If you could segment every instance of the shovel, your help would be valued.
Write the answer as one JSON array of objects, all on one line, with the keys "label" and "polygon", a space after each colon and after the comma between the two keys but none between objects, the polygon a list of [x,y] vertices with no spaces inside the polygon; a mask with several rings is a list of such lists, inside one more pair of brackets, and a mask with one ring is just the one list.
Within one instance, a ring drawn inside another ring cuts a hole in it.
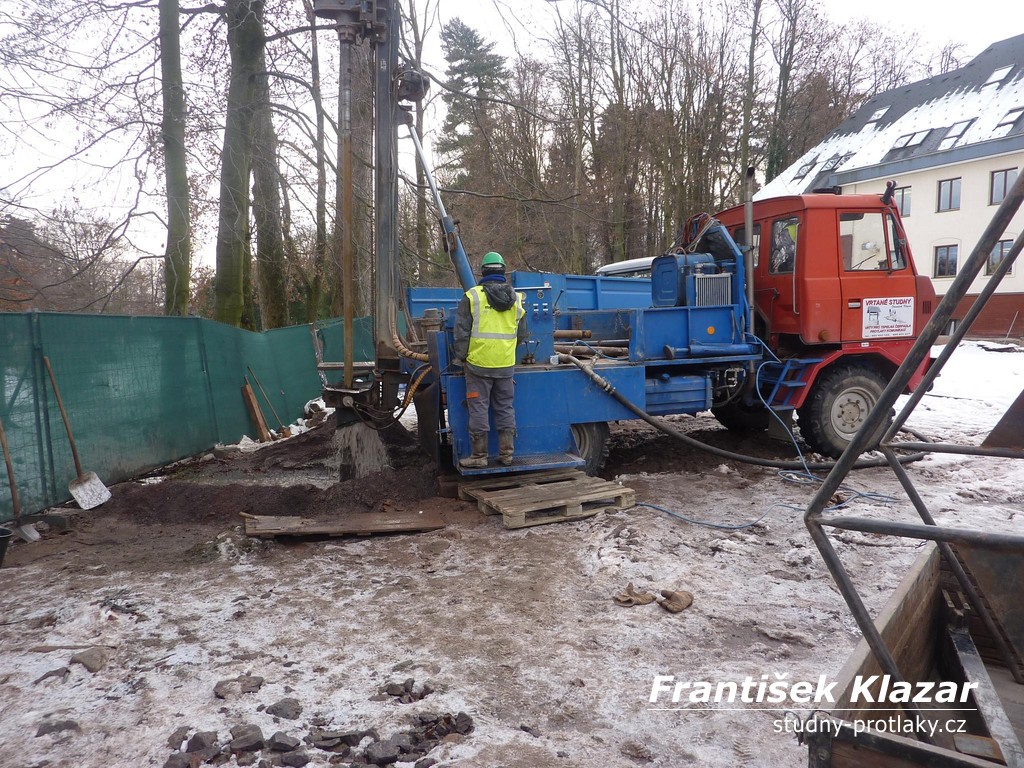
[{"label": "shovel", "polygon": [[33,526],[21,523],[20,504],[13,468],[12,462],[2,421],[0,419],[0,446],[2,450],[7,472],[12,502],[13,526],[21,538],[28,542],[36,541],[42,538]]},{"label": "shovel", "polygon": [[43,360],[49,376],[68,437],[77,473],[77,478],[69,483],[68,489],[74,499],[83,510],[87,510],[97,507],[111,498],[111,494],[109,490],[94,472],[84,472],[80,460],[68,418],[50,362],[48,357],[44,356]]},{"label": "shovel", "polygon": [[278,415],[273,405],[251,367],[247,366],[247,369],[270,408],[273,415],[278,422],[281,431],[281,435],[285,438],[290,438],[292,435],[290,428],[284,424]]},{"label": "shovel", "polygon": [[1024,389],[1015,401],[1010,407],[983,442],[981,447],[1007,448],[1017,450],[1024,449]]}]

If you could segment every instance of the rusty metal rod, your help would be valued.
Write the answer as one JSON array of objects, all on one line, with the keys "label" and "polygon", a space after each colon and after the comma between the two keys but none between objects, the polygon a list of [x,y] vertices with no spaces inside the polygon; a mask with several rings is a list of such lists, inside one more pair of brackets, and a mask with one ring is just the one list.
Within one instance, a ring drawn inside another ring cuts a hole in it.
[{"label": "rusty metal rod", "polygon": [[590,339],[592,336],[592,331],[586,329],[582,330],[562,329],[554,331],[554,339]]},{"label": "rusty metal rod", "polygon": [[354,195],[351,104],[352,98],[352,65],[351,58],[355,37],[351,27],[342,27],[338,29],[339,47],[338,155],[341,170],[337,191],[340,222],[336,224],[336,241],[340,240],[343,313],[344,332],[343,337],[344,386],[348,389],[352,387],[354,376],[354,231]]},{"label": "rusty metal rod", "polygon": [[611,342],[603,340],[592,340],[588,341],[580,340],[573,341],[555,342],[557,345],[571,347],[576,349],[580,349],[606,347],[626,349],[629,345],[627,340],[612,340]]},{"label": "rusty metal rod", "polygon": [[[902,678],[900,670],[824,531],[822,513],[863,452],[870,447],[871,437],[887,423],[890,411],[915,373],[929,355],[932,346],[944,330],[956,308],[987,261],[992,249],[1024,201],[1024,174],[1021,174],[1009,191],[949,289],[857,433],[813,497],[804,515],[804,522],[829,571],[855,619],[865,639],[883,670],[898,680]],[[946,359],[942,358],[926,372],[925,382],[933,381]],[[961,324],[951,338],[954,347],[963,338],[968,326]],[[902,425],[910,411],[904,407],[893,426]],[[916,404],[927,387],[927,383],[916,390],[922,394],[910,401]],[[891,431],[887,431],[883,441],[891,441]],[[990,282],[998,283],[999,279],[994,277]]]},{"label": "rusty metal rod", "polygon": [[[971,607],[980,618],[994,641],[1001,656],[1016,682],[1024,684],[1024,675],[1015,659],[1015,654],[1007,643],[1003,634],[997,627],[989,609],[965,571],[948,542],[937,542],[940,551],[947,564],[954,574]],[[935,521],[904,467],[893,450],[884,446],[882,451],[897,478],[903,487],[925,525],[936,526]]]},{"label": "rusty metal rod", "polygon": [[[852,468],[861,453],[870,448],[871,439],[888,421],[890,412],[916,371],[930,354],[931,347],[947,325],[955,309],[987,262],[992,249],[1011,221],[1024,200],[1024,174],[1021,174],[1011,188],[977,243],[962,270],[957,276],[909,352],[833,469],[819,487],[805,514],[805,523],[810,516],[820,515]],[[950,340],[955,344],[961,340],[968,327],[961,323]],[[938,365],[933,365],[928,373],[937,374]]]},{"label": "rusty metal rod", "polygon": [[577,346],[564,344],[555,344],[555,351],[559,353],[570,354],[574,354],[583,357],[588,357],[601,354],[611,357],[623,357],[628,356],[628,349],[624,347]]},{"label": "rusty metal rod", "polygon": [[922,381],[896,416],[891,426],[882,439],[883,443],[889,442],[898,432],[920,401],[931,388],[933,382],[950,357],[955,352],[959,343],[1003,278],[1008,273],[1024,246],[1024,235],[1019,235],[1004,258],[998,265],[972,305],[965,314],[954,340],[947,343],[938,357],[925,374]]},{"label": "rusty metal rod", "polygon": [[931,442],[897,442],[884,444],[884,447],[906,450],[952,454],[984,456],[988,457],[1024,459],[1024,451],[1016,449]]},{"label": "rusty metal rod", "polygon": [[[821,527],[822,517],[805,517],[805,522],[810,534],[835,582],[855,619],[881,668],[890,675],[893,682],[906,682],[886,644],[855,588],[851,579],[827,535]],[[917,705],[909,702],[901,705],[909,714],[920,714]],[[929,744],[935,743],[926,733],[920,733],[919,738]]]},{"label": "rusty metal rod", "polygon": [[992,550],[1024,553],[1024,536],[983,531],[973,529],[951,528],[935,525],[926,525],[851,516],[834,516],[820,519],[821,525],[828,527],[930,541],[956,543],[974,544]]}]

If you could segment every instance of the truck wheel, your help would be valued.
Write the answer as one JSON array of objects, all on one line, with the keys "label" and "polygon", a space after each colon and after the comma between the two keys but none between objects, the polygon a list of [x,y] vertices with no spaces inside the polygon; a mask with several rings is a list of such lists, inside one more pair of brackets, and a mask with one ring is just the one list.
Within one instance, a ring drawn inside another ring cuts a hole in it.
[{"label": "truck wheel", "polygon": [[603,466],[609,454],[608,441],[610,433],[609,427],[606,421],[571,425],[571,431],[576,442],[579,454],[586,462],[584,469],[587,475],[596,475]]},{"label": "truck wheel", "polygon": [[[885,379],[873,368],[863,364],[854,363],[833,367],[818,378],[804,404],[798,411],[800,431],[805,441],[817,452],[830,457],[839,457],[857,432],[878,400],[886,384]],[[891,422],[891,417],[879,430],[870,444],[873,448],[881,438]]]},{"label": "truck wheel", "polygon": [[760,404],[749,404],[739,401],[735,401],[720,407],[712,408],[712,413],[721,424],[729,430],[740,433],[766,430],[769,425],[770,413]]}]

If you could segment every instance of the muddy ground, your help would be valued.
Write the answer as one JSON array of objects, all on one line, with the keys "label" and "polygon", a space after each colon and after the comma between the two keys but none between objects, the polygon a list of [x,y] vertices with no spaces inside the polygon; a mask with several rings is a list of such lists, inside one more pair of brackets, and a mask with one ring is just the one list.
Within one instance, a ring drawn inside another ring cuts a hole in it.
[{"label": "muddy ground", "polygon": [[[148,480],[115,486],[112,500],[97,511],[70,513],[71,531],[52,528],[35,544],[14,543],[0,572],[0,767],[163,766],[175,751],[168,739],[215,731],[216,750],[229,745],[231,728],[248,723],[303,739],[320,730],[373,730],[382,741],[416,726],[421,715],[466,712],[473,730],[444,737],[426,755],[440,765],[518,768],[606,766],[793,766],[806,764],[805,749],[774,725],[782,714],[726,704],[697,704],[685,712],[663,710],[648,701],[655,675],[716,683],[766,675],[798,682],[836,673],[859,638],[853,621],[811,544],[800,517],[812,489],[783,480],[774,470],[734,464],[680,446],[640,423],[616,425],[606,475],[636,490],[638,499],[701,520],[736,525],[768,515],[751,528],[731,531],[699,527],[646,507],[604,512],[585,520],[510,531],[469,503],[434,495],[433,469],[409,444],[392,450],[393,469],[340,484],[330,425],[253,453],[195,460]],[[931,458],[911,470],[940,520],[1019,529],[1020,477],[997,459]],[[388,510],[438,512],[448,524],[442,530],[409,535],[264,541],[244,537],[240,513],[318,516]],[[842,533],[836,543],[870,609],[878,610],[922,547],[913,542]],[[679,427],[732,449],[789,458],[792,447],[730,436],[709,416],[674,418]],[[864,500],[857,513],[911,519],[913,513],[887,469],[856,473],[853,487],[893,495],[895,506]],[[622,608],[611,599],[631,581],[639,590],[686,589],[694,594],[693,607],[674,615],[654,604]],[[374,736],[353,749],[328,751],[306,743],[297,750],[311,766],[359,764]],[[259,690],[215,695],[215,684],[243,674],[264,678]],[[431,691],[421,700],[404,703],[383,689],[409,679]],[[212,758],[231,767],[258,759],[280,765],[282,753],[266,750]],[[106,650],[106,664],[93,673],[70,657],[91,645]],[[293,718],[268,714],[268,705],[294,697],[301,711]],[[415,765],[406,752],[397,765]]]}]

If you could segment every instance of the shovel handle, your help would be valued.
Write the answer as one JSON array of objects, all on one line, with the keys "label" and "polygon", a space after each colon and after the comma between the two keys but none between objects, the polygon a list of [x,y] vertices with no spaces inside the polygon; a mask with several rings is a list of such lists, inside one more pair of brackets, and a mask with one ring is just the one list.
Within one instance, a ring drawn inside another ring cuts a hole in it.
[{"label": "shovel handle", "polygon": [[247,369],[267,403],[273,415],[278,422],[281,429],[284,430],[285,426],[275,410],[273,405],[251,367],[247,366]]},{"label": "shovel handle", "polygon": [[49,360],[47,356],[43,356],[44,364],[47,370],[69,441],[78,477],[80,477],[84,474],[68,418],[56,380]]},{"label": "shovel handle", "polygon": [[12,510],[15,521],[20,520],[20,504],[7,440],[3,425],[2,419],[0,419],[0,447],[2,449],[8,477],[12,500]]}]

